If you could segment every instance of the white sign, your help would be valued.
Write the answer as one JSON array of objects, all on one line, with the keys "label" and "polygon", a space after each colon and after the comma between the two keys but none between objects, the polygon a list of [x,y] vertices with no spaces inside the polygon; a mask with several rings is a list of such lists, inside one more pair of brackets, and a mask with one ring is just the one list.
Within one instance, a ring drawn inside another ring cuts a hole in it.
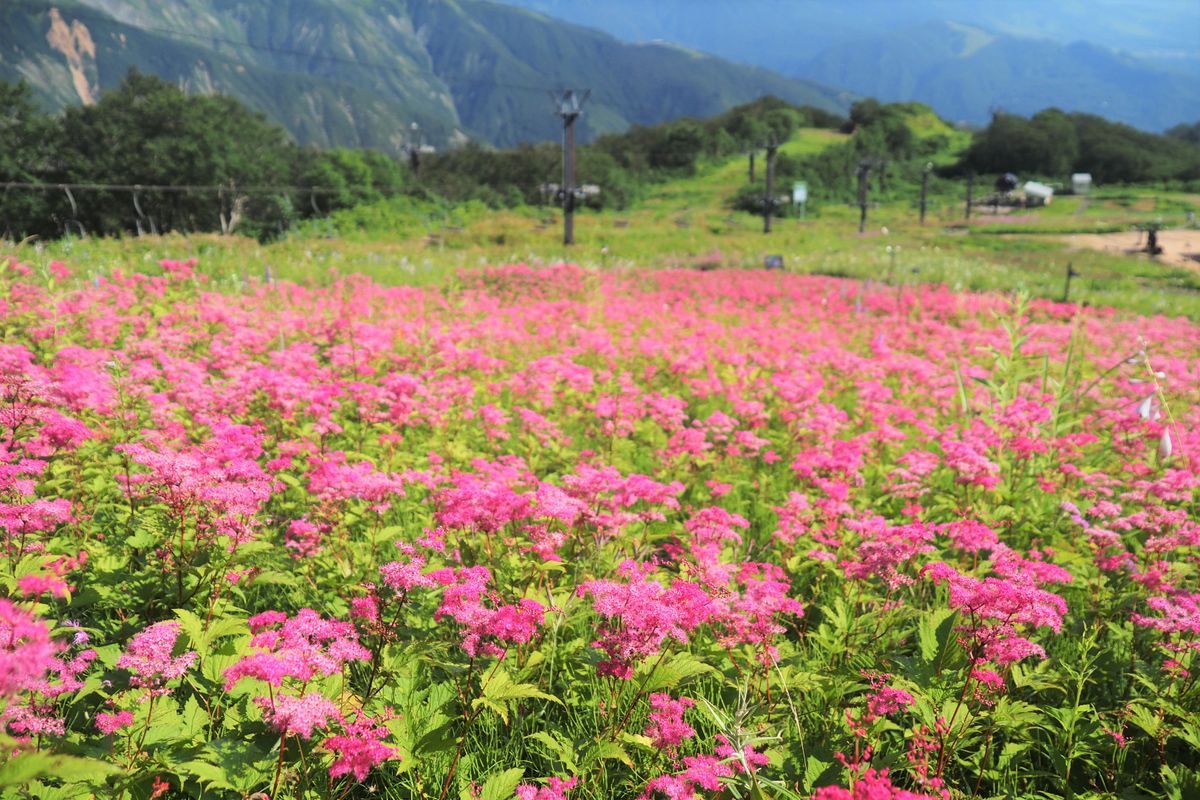
[{"label": "white sign", "polygon": [[807,184],[804,182],[795,182],[793,186],[793,204],[804,204],[807,200]]}]

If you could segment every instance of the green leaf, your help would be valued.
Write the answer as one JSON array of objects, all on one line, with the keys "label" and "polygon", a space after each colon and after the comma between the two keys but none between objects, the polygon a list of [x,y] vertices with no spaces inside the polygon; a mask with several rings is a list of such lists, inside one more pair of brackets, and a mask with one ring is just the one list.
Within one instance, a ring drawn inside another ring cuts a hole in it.
[{"label": "green leaf", "polygon": [[200,705],[195,695],[190,695],[185,703],[181,717],[182,729],[185,737],[192,740],[200,738],[205,734],[209,721],[209,716]]},{"label": "green leaf", "polygon": [[505,701],[532,698],[548,700],[562,705],[562,701],[555,696],[542,691],[532,684],[524,683],[514,683],[507,672],[498,671],[483,687],[482,697],[495,701]]},{"label": "green leaf", "polygon": [[512,768],[491,776],[484,782],[479,800],[512,800],[515,794],[515,790],[524,775],[524,768]]},{"label": "green leaf", "polygon": [[178,764],[179,771],[197,779],[211,788],[218,789],[233,789],[226,774],[224,769],[219,766],[204,761],[194,760]]},{"label": "green leaf", "polygon": [[649,693],[673,688],[691,678],[701,674],[715,672],[714,668],[707,664],[686,653],[678,653],[670,659],[660,663],[646,682],[643,691]]},{"label": "green leaf", "polygon": [[625,731],[620,734],[620,740],[627,742],[643,747],[653,747],[654,740],[647,736],[640,734],[636,734]]},{"label": "green leaf", "polygon": [[445,751],[454,747],[457,738],[453,735],[454,725],[454,720],[445,720],[426,731],[418,740],[414,748],[414,752],[424,754],[432,754]]},{"label": "green leaf", "polygon": [[749,800],[773,800],[772,796],[764,791],[759,784],[755,784],[752,788],[749,795]]},{"label": "green leaf", "polygon": [[567,772],[573,774],[579,771],[578,768],[575,744],[560,734],[552,734],[545,731],[540,731],[525,737],[542,743],[565,766]]},{"label": "green leaf", "polygon": [[144,529],[140,529],[124,540],[124,544],[129,548],[139,550],[146,549],[154,546],[158,541],[158,537],[149,531]]},{"label": "green leaf", "polygon": [[819,782],[830,769],[833,765],[833,762],[825,761],[814,756],[810,755],[807,759],[804,775],[804,788],[805,794],[809,794],[813,793]]},{"label": "green leaf", "polygon": [[1131,704],[1129,708],[1129,721],[1147,734],[1150,738],[1157,738],[1162,726],[1162,719],[1154,712],[1142,704]]},{"label": "green leaf", "polygon": [[921,616],[918,628],[918,633],[922,659],[927,663],[931,664],[944,658],[950,644],[957,612],[947,608],[940,608],[926,613]]},{"label": "green leaf", "polygon": [[276,475],[277,478],[284,483],[293,488],[303,488],[301,483],[297,477],[289,473],[281,472]]},{"label": "green leaf", "polygon": [[595,750],[594,757],[598,760],[602,761],[607,760],[617,760],[629,767],[633,768],[634,764],[628,753],[622,745],[616,742],[608,741],[598,743]]},{"label": "green leaf", "polygon": [[507,705],[503,703],[499,703],[486,697],[475,698],[472,702],[472,709],[485,708],[495,712],[507,725],[509,721]]},{"label": "green leaf", "polygon": [[67,783],[94,783],[110,775],[122,771],[115,765],[94,759],[64,755],[48,752],[23,752],[8,759],[0,769],[0,787],[21,786],[40,776],[50,776]]}]

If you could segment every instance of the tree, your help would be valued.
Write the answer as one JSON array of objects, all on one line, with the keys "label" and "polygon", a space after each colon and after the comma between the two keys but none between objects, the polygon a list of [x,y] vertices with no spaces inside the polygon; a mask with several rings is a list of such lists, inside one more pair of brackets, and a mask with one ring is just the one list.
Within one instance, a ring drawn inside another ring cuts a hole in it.
[{"label": "tree", "polygon": [[1200,121],[1190,125],[1182,124],[1176,126],[1166,131],[1166,136],[1195,144],[1200,145]]},{"label": "tree", "polygon": [[1031,122],[1039,135],[1039,144],[1042,149],[1041,161],[1032,170],[1043,175],[1058,177],[1064,177],[1071,172],[1080,153],[1079,140],[1074,123],[1068,115],[1056,108],[1040,111],[1032,117]]},{"label": "tree", "polygon": [[[26,83],[10,84],[0,82],[0,143],[0,181],[41,183],[58,170],[60,136],[52,118],[39,112],[33,103],[31,90]],[[60,232],[50,219],[59,196],[36,191],[13,189],[0,196],[0,234],[18,238],[34,234],[46,235]]]},{"label": "tree", "polygon": [[696,161],[703,150],[705,142],[703,129],[692,120],[683,120],[667,126],[651,146],[648,155],[648,162],[651,168],[691,174],[694,170]]},{"label": "tree", "polygon": [[[222,192],[144,192],[138,203],[159,229],[239,229],[254,236],[270,235],[289,224],[294,214],[294,200],[256,187],[286,185],[293,171],[294,149],[283,130],[228,96],[190,96],[161,79],[132,70],[115,90],[105,93],[96,105],[67,109],[62,119],[64,169],[78,181],[115,184],[223,186]],[[133,227],[137,213],[128,195],[95,193],[80,210],[88,230],[112,234]]]}]

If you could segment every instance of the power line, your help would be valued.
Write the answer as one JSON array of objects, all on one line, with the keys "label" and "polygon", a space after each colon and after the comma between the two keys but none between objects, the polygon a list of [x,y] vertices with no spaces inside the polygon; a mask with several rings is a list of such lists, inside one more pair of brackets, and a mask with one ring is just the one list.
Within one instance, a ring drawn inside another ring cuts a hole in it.
[{"label": "power line", "polygon": [[345,190],[325,187],[270,185],[252,185],[242,186],[227,184],[200,185],[196,184],[169,184],[165,185],[135,184],[81,183],[76,182],[50,183],[3,181],[0,185],[4,190],[13,189],[24,189],[46,191],[86,190],[105,191],[157,191],[183,193],[200,192],[226,192],[250,194],[305,193],[325,195],[339,194],[345,191],[353,191],[358,187],[349,187]]}]

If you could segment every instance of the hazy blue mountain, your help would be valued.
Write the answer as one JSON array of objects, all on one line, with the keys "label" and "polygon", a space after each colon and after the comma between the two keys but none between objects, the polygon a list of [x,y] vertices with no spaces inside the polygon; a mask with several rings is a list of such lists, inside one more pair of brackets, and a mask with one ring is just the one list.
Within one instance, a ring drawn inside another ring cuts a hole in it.
[{"label": "hazy blue mountain", "polygon": [[411,137],[411,123],[418,122],[425,142],[443,145],[474,137],[498,145],[557,138],[562,128],[546,90],[562,87],[593,89],[580,130],[583,137],[687,115],[707,116],[766,94],[835,111],[845,111],[851,98],[842,92],[667,44],[628,44],[602,32],[483,0],[67,0],[1,0],[0,5],[0,80],[27,79],[47,108],[88,101],[120,81],[130,67],[171,80],[190,91],[230,93],[285,126],[301,143],[376,147],[397,153]]},{"label": "hazy blue mountain", "polygon": [[[507,0],[512,3],[599,28],[631,41],[664,39],[730,58],[888,99],[913,99],[929,103],[947,117],[983,122],[990,108],[1028,109],[1035,102],[1096,113],[1155,131],[1200,117],[1200,104],[1181,74],[1200,78],[1200,2],[1191,0],[1015,0],[984,2],[961,0],[654,0]],[[975,59],[962,51],[964,37],[978,47],[979,35],[967,35],[964,26],[996,41]]]},{"label": "hazy blue mountain", "polygon": [[885,100],[921,100],[951,120],[985,122],[993,108],[1028,115],[1048,107],[1089,112],[1146,129],[1161,130],[1200,117],[1200,82],[1185,75],[1164,71],[1134,57],[1089,43],[1061,44],[1051,41],[992,34],[982,29],[956,23],[932,23],[887,36],[836,45],[822,51],[802,69],[803,74]]}]

